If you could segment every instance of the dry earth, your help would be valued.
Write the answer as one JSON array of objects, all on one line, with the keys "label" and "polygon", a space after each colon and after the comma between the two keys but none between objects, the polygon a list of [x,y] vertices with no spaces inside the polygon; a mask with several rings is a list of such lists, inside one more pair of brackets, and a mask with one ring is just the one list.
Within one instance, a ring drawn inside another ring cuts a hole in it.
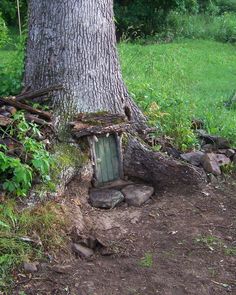
[{"label": "dry earth", "polygon": [[78,189],[76,180],[71,184],[68,193],[67,203],[78,203],[77,209],[73,211],[73,217],[78,227],[99,237],[108,246],[97,251],[93,258],[87,260],[72,256],[61,255],[56,262],[44,267],[35,275],[24,278],[17,278],[14,294],[41,294],[102,295],[152,295],[156,294],[165,295],[213,295],[236,294],[236,204],[235,183],[232,179],[228,185],[224,181],[218,185],[207,185],[200,189],[183,194],[172,192],[164,192],[153,197],[150,201],[140,208],[128,207],[124,204],[117,208],[110,210],[102,210],[91,208],[85,200],[86,190],[75,193]]}]

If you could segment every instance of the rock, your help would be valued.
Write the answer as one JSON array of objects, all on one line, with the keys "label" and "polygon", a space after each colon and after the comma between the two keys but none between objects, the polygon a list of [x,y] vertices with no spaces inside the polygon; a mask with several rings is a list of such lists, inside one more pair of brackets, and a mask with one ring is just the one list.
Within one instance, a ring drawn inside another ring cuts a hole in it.
[{"label": "rock", "polygon": [[204,152],[198,151],[194,152],[193,152],[182,154],[181,153],[181,158],[186,161],[193,165],[198,166],[201,164],[202,157],[204,156]]},{"label": "rock", "polygon": [[178,150],[173,147],[167,147],[164,149],[165,153],[166,151],[168,155],[173,157],[174,158],[180,159],[178,158],[180,158],[181,154]]},{"label": "rock", "polygon": [[24,262],[23,266],[25,271],[25,272],[29,273],[33,273],[38,271],[37,264],[38,266],[38,263],[34,263]]},{"label": "rock", "polygon": [[220,167],[223,166],[229,165],[231,162],[231,161],[226,155],[222,154],[215,154],[218,164]]},{"label": "rock", "polygon": [[214,136],[216,137],[212,137],[216,144],[218,149],[226,149],[230,148],[230,144],[228,140],[222,137]]},{"label": "rock", "polygon": [[76,253],[80,256],[85,258],[89,258],[94,255],[94,251],[91,249],[83,246],[79,244],[74,243],[72,247],[73,251]]},{"label": "rock", "polygon": [[112,189],[102,189],[98,190],[92,190],[90,193],[89,199],[90,203],[93,207],[107,209],[113,208],[124,200],[124,196],[120,191]]},{"label": "rock", "polygon": [[223,154],[206,153],[202,159],[202,165],[206,172],[211,173],[217,176],[221,174],[221,172],[220,167],[223,166],[227,165],[231,163],[230,159],[228,158]]},{"label": "rock", "polygon": [[235,150],[233,149],[219,149],[218,152],[219,154],[223,154],[227,156],[228,158],[232,158],[234,156],[235,152]]},{"label": "rock", "polygon": [[208,134],[205,131],[200,129],[201,130],[196,130],[196,132],[199,138],[201,138],[204,142],[204,144],[212,144],[215,148],[220,149],[226,149],[230,148],[230,144],[228,140],[222,137]]},{"label": "rock", "polygon": [[203,145],[202,146],[202,150],[206,152],[211,152],[217,149],[215,147],[213,144],[205,144]]},{"label": "rock", "polygon": [[154,188],[150,186],[144,185],[128,185],[128,186],[123,189],[122,188],[122,193],[123,193],[125,197],[125,201],[131,206],[140,206],[150,198],[154,192]]},{"label": "rock", "polygon": [[221,174],[221,171],[215,156],[215,154],[211,153],[206,153],[202,159],[202,165],[205,171],[209,173],[211,173],[217,176]]}]

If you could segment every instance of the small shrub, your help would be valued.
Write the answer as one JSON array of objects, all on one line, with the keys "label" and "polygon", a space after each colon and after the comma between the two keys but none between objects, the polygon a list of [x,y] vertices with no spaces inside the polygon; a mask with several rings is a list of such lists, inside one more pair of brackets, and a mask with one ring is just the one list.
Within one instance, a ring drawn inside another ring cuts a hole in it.
[{"label": "small shrub", "polygon": [[6,130],[1,130],[3,133],[3,137],[10,137],[14,136],[21,144],[21,159],[12,157],[7,155],[8,149],[6,145],[1,145],[0,156],[0,178],[2,185],[2,189],[16,196],[26,196],[26,195],[32,184],[33,175],[39,175],[44,182],[50,181],[49,172],[51,164],[52,166],[53,161],[46,149],[44,144],[36,140],[34,136],[38,136],[40,132],[36,125],[32,123],[28,123],[25,119],[23,113],[19,112],[14,115],[14,124]]},{"label": "small shrub", "polygon": [[236,42],[236,15],[232,13],[225,13],[221,15],[203,14],[192,15],[179,13],[178,11],[173,11],[168,14],[167,21],[166,34],[170,34],[170,31],[174,36],[176,38],[205,39],[214,40],[224,42],[229,42],[233,43]]},{"label": "small shrub", "polygon": [[15,50],[11,52],[6,50],[4,51],[3,52],[5,56],[11,53],[12,53],[8,61],[4,59],[6,58],[0,59],[0,96],[4,96],[13,95],[19,93],[21,89],[22,85],[22,78],[24,63],[23,64],[24,58],[25,36],[14,46]]},{"label": "small shrub", "polygon": [[7,42],[9,39],[8,34],[8,30],[4,20],[2,17],[1,10],[0,12],[0,48],[4,46]]}]

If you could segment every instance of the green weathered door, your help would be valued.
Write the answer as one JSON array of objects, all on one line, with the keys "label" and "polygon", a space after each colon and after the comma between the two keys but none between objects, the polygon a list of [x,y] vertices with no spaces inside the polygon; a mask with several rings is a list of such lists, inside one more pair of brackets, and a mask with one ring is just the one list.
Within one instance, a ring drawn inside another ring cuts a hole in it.
[{"label": "green weathered door", "polygon": [[96,173],[97,179],[100,184],[104,183],[118,179],[120,175],[119,156],[117,143],[116,139],[114,135],[109,135],[111,136],[98,137],[98,141],[96,142],[95,142],[96,164]]}]

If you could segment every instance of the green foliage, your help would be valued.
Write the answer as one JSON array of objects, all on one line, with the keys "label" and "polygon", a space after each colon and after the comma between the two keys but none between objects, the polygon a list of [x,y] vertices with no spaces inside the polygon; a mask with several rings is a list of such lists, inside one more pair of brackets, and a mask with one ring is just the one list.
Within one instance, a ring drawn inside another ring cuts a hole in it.
[{"label": "green foliage", "polygon": [[2,15],[0,10],[0,48],[4,46],[9,39],[8,38],[8,30],[4,20],[3,21]]},{"label": "green foliage", "polygon": [[236,42],[236,14],[229,13],[225,13],[218,16],[212,15],[196,14],[198,15],[183,14],[176,11],[169,12],[167,19],[166,36],[171,36],[172,39],[180,38],[201,39],[214,40],[224,42]]},{"label": "green foliage", "polygon": [[210,235],[206,236],[200,236],[194,240],[196,241],[194,242],[200,243],[206,246],[210,251],[218,250],[222,251],[225,255],[230,256],[236,256],[236,247],[232,246],[227,246],[224,242],[224,241],[217,237]]},{"label": "green foliage", "polygon": [[[21,265],[23,261],[38,259],[42,259],[44,250],[49,251],[53,251],[59,248],[63,248],[65,241],[61,238],[66,222],[65,216],[61,214],[61,209],[59,205],[49,202],[42,204],[30,209],[18,210],[16,203],[13,201],[8,201],[0,205],[0,283],[0,290],[5,291],[12,279],[11,277],[11,273],[14,268]],[[41,239],[36,243],[31,243],[24,241],[23,237],[29,237],[36,240],[36,234]]]},{"label": "green foliage", "polygon": [[14,124],[6,130],[2,130],[4,137],[10,137],[14,136],[21,144],[22,154],[21,159],[12,157],[7,155],[8,149],[6,145],[1,145],[0,158],[0,178],[2,185],[2,189],[16,196],[26,196],[26,195],[32,184],[33,175],[39,175],[44,182],[50,181],[49,173],[50,167],[53,162],[43,143],[37,141],[35,138],[40,135],[40,131],[36,125],[32,123],[28,123],[25,119],[23,113],[19,112],[14,115]]},{"label": "green foliage", "polygon": [[[2,11],[3,17],[5,21],[6,21],[8,25],[15,26],[18,24],[17,15],[17,8],[16,1],[14,0],[1,0],[0,3],[0,11]],[[20,11],[22,20],[25,20],[27,15],[27,0],[21,0],[19,1],[20,5]]]},{"label": "green foliage", "polygon": [[13,45],[14,50],[0,50],[0,96],[4,96],[13,95],[19,93],[21,89],[22,85],[22,76],[24,64],[24,56],[25,40],[25,36],[21,37],[23,38],[18,39],[16,44]]},{"label": "green foliage", "polygon": [[[156,124],[160,135],[164,134],[172,138],[175,144],[181,149],[190,148],[197,144],[195,136],[191,127],[191,122],[193,118],[197,118],[202,119],[205,123],[205,127],[209,133],[223,136],[230,139],[236,145],[236,113],[234,109],[225,107],[225,103],[232,95],[235,85],[235,73],[236,63],[235,46],[226,44],[222,44],[212,41],[190,40],[183,40],[169,44],[164,44],[143,46],[135,44],[123,43],[119,44],[119,52],[121,57],[123,76],[130,92],[135,100],[144,111],[150,116],[152,125]],[[152,109],[154,101],[158,107],[158,110]]]},{"label": "green foliage", "polygon": [[139,263],[140,266],[143,267],[149,268],[153,266],[153,255],[150,253],[145,253],[144,257],[142,258],[141,259]]},{"label": "green foliage", "polygon": [[5,154],[5,153],[0,151],[0,179],[2,183],[2,186],[3,190],[4,190],[17,195],[18,196],[25,196],[27,192],[31,186],[32,178],[32,172],[31,167],[25,164],[21,163],[20,159],[16,158],[12,158],[6,155]]},{"label": "green foliage", "polygon": [[227,42],[235,42],[236,28],[236,2],[233,0],[178,0],[166,1],[158,0],[152,1],[136,0],[134,1],[117,1],[115,8],[116,21],[118,36],[121,40],[144,39],[152,37],[153,42],[163,40],[169,41],[176,37],[213,39],[218,41]]}]

